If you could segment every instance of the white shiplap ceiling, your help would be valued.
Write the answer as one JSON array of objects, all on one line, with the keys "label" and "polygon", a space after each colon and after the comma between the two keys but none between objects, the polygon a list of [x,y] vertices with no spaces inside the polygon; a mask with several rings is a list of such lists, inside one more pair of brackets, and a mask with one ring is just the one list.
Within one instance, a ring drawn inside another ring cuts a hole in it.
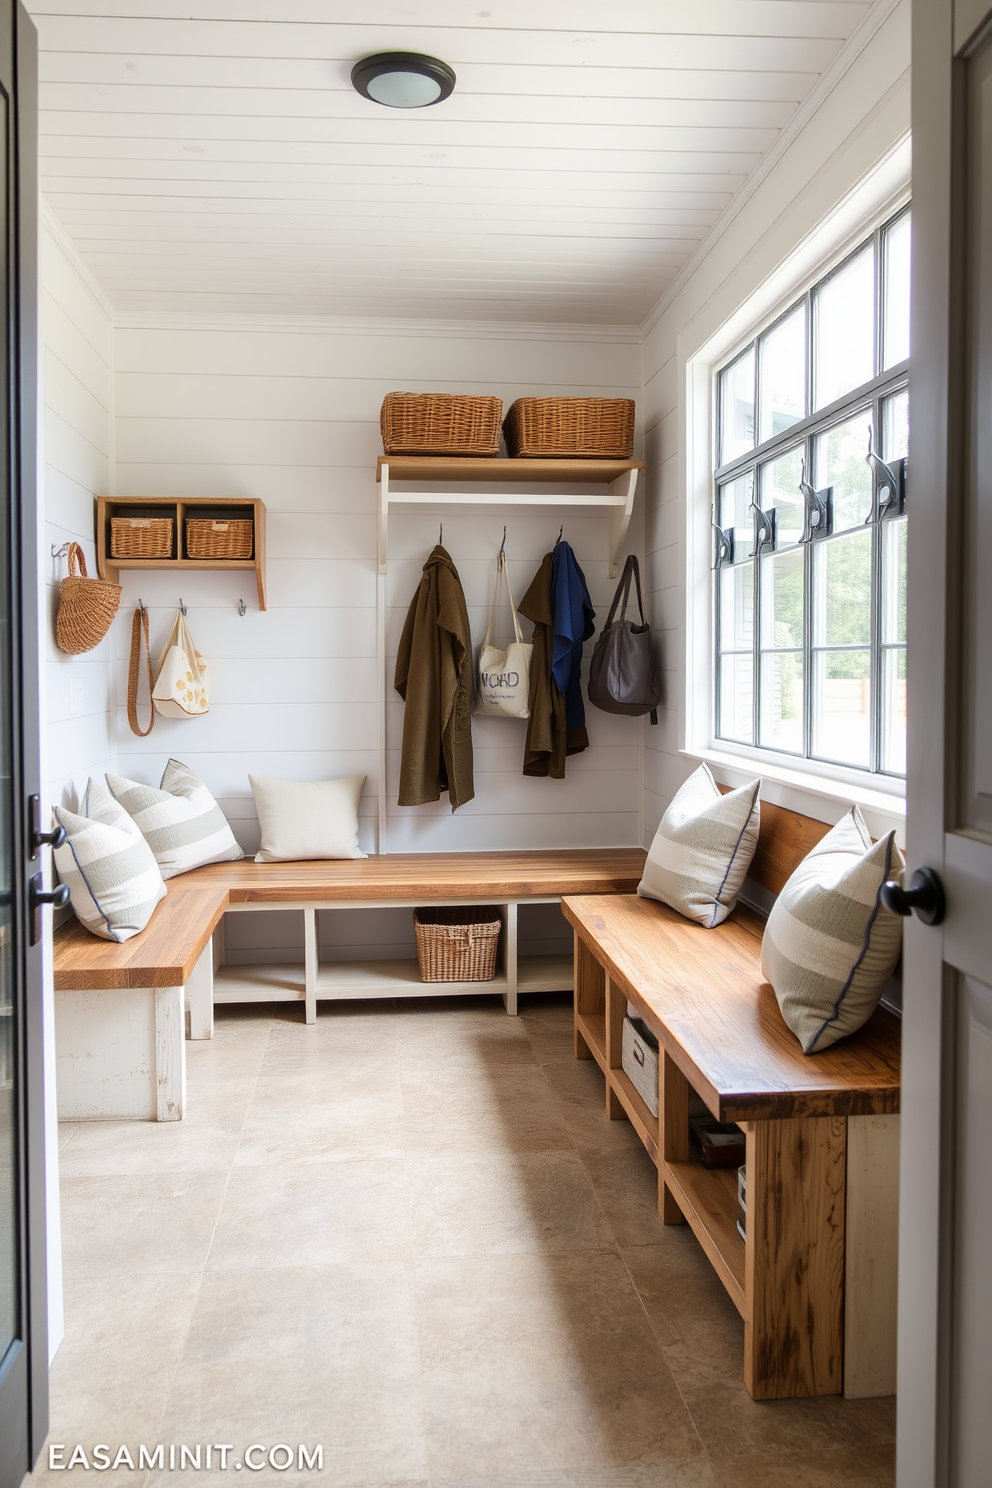
[{"label": "white shiplap ceiling", "polygon": [[[632,325],[640,323],[870,10],[869,0],[489,0],[405,0],[27,0],[40,38],[42,191],[117,309],[369,316]],[[356,95],[348,80],[355,59],[386,48],[431,52],[455,67],[456,93],[442,105],[419,111],[387,110]]]}]

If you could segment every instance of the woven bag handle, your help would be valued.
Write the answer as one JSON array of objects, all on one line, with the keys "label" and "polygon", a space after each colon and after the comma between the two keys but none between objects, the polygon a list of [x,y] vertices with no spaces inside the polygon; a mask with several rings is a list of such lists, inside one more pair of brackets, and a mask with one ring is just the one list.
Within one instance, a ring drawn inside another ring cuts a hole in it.
[{"label": "woven bag handle", "polygon": [[[135,609],[133,617],[128,682],[127,709],[128,722],[133,733],[139,737],[144,737],[151,733],[155,719],[155,710],[151,694],[153,685],[150,652],[148,612],[142,607]],[[137,708],[140,662],[140,645],[142,628],[144,632],[144,645],[149,694],[150,720],[147,729],[141,730],[138,723]]]},{"label": "woven bag handle", "polygon": [[88,573],[84,551],[78,542],[72,542],[69,546],[67,556],[67,571],[69,577],[88,577]]}]

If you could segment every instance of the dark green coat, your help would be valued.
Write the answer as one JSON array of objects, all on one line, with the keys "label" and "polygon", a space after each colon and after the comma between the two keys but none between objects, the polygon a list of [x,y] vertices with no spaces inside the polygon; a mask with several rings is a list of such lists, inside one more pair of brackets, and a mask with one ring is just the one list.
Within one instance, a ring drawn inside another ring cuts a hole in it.
[{"label": "dark green coat", "polygon": [[395,687],[405,702],[398,804],[411,807],[438,800],[442,791],[447,790],[453,811],[474,797],[471,721],[472,671],[471,637],[465,599],[457,570],[445,549],[438,544],[425,564],[419,588],[411,603],[399,644],[395,674]]}]

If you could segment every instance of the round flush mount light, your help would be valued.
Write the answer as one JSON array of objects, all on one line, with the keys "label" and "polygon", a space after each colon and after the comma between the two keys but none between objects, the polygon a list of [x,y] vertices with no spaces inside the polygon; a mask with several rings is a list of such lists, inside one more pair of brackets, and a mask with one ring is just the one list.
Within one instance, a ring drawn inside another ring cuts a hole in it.
[{"label": "round flush mount light", "polygon": [[410,52],[384,52],[367,57],[355,64],[351,74],[352,85],[363,96],[382,105],[395,108],[422,108],[442,101],[452,94],[456,79],[454,71],[444,62],[432,57]]}]

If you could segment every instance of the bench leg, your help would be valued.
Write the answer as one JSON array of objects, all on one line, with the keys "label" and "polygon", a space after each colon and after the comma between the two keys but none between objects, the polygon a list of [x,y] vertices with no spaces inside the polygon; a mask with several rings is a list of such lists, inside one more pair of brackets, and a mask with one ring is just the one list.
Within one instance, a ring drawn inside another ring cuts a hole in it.
[{"label": "bench leg", "polygon": [[746,1300],[744,1378],[753,1399],[768,1399],[836,1394],[842,1389],[845,1237],[846,1121],[841,1117],[756,1121],[747,1124],[747,1201],[745,1267]]},{"label": "bench leg", "polygon": [[664,1162],[677,1163],[689,1161],[689,1085],[688,1080],[663,1047],[659,1052],[659,1095],[661,1164],[659,1162],[658,1204],[659,1214],[663,1224],[671,1226],[684,1223],[684,1217],[673,1193],[664,1181]]},{"label": "bench leg", "polygon": [[317,981],[319,965],[316,912],[315,908],[304,909],[305,925],[305,1021],[308,1026],[316,1023],[317,996]]},{"label": "bench leg", "polygon": [[213,983],[214,967],[214,950],[212,939],[205,948],[187,984],[186,992],[189,1011],[189,1037],[193,1040],[204,1040],[212,1038],[214,1031]]},{"label": "bench leg", "polygon": [[578,1028],[578,1015],[603,1016],[605,1007],[605,971],[577,933],[574,938],[573,964],[574,1004],[574,1056],[579,1059],[594,1058],[593,1054]]},{"label": "bench leg", "polygon": [[844,1354],[844,1397],[851,1399],[895,1395],[896,1389],[899,1173],[899,1115],[867,1115],[847,1118],[847,1186]]},{"label": "bench leg", "polygon": [[176,1121],[184,1118],[186,1102],[186,1070],[184,990],[181,986],[155,989],[155,1065],[157,1120],[162,1121]]},{"label": "bench leg", "polygon": [[505,945],[505,969],[507,980],[507,989],[503,996],[504,1003],[508,1016],[518,1016],[518,929],[517,906],[514,902],[504,905]]}]

